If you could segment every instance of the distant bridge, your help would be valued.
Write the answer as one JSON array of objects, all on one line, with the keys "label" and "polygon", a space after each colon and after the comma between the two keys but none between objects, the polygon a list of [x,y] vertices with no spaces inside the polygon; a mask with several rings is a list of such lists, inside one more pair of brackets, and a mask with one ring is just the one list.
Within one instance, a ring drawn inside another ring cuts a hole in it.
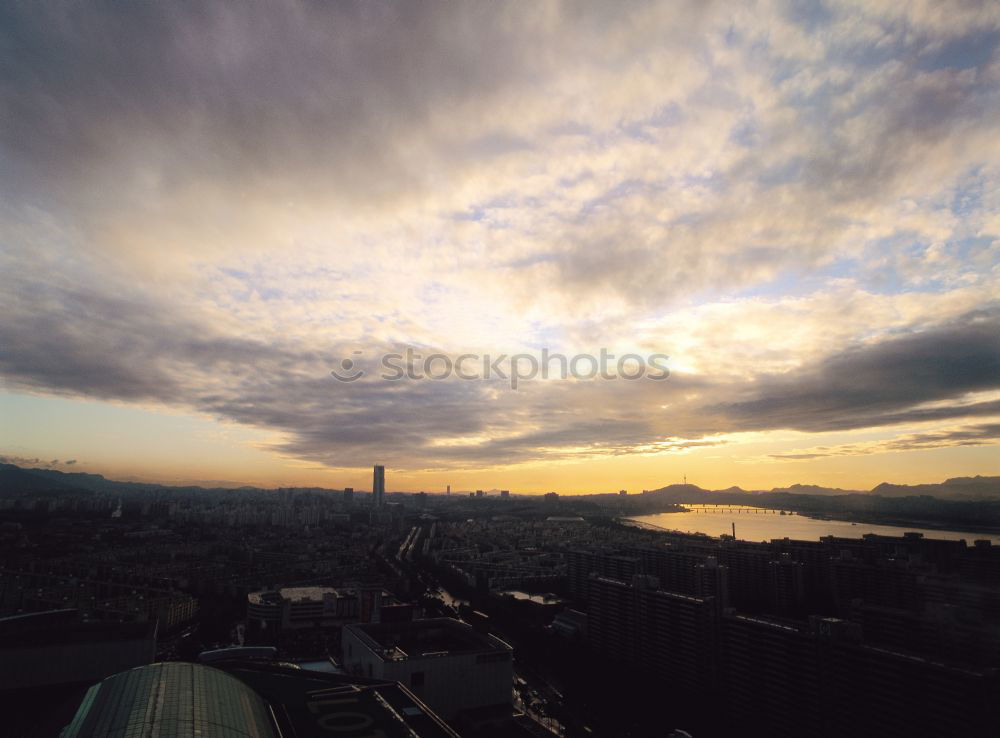
[{"label": "distant bridge", "polygon": [[684,503],[678,503],[690,512],[707,514],[716,513],[745,514],[760,514],[793,515],[798,514],[791,510],[776,508],[755,507],[743,505],[738,505],[723,503],[700,503],[696,504]]}]

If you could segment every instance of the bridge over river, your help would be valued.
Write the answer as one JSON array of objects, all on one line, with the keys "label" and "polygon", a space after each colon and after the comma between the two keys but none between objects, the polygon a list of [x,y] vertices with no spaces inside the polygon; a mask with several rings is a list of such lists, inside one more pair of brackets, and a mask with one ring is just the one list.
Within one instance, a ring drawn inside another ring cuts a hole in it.
[{"label": "bridge over river", "polygon": [[858,538],[869,533],[890,536],[901,536],[907,532],[917,531],[928,538],[956,540],[963,539],[971,546],[976,539],[985,539],[1000,545],[1000,535],[994,534],[919,527],[906,527],[814,518],[787,510],[723,504],[683,504],[684,511],[631,517],[626,519],[642,526],[691,533],[702,533],[713,536],[733,535],[734,525],[737,539],[752,541],[763,541],[786,537],[803,540],[816,540],[829,535]]}]

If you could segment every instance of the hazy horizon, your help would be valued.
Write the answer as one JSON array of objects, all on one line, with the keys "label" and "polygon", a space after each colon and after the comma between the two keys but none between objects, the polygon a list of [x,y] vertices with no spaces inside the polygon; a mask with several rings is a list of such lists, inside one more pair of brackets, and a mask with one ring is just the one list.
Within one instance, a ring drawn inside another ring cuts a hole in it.
[{"label": "hazy horizon", "polygon": [[[250,487],[266,491],[275,491],[287,488],[313,488],[339,491],[349,487],[359,494],[370,494],[371,490],[365,486],[288,484],[284,485],[260,485],[230,480],[192,479],[135,477],[117,477],[102,475],[110,481],[157,485],[169,487],[197,487],[227,489]],[[761,487],[745,487],[738,484],[707,486],[699,484],[694,480],[650,483],[641,488],[625,490],[630,496],[673,486],[692,486],[711,491],[724,491],[735,488],[748,492],[767,492],[799,486],[827,489],[839,489],[845,492],[869,493],[879,485],[874,485],[870,488],[833,488],[803,480],[799,482]],[[569,496],[610,495],[618,494],[622,489],[521,489],[505,487],[478,487],[462,488],[453,486],[450,493],[459,496],[482,490],[488,494],[494,494],[505,488],[514,496],[539,496],[552,491]],[[82,473],[99,474],[101,473],[77,468],[75,460],[68,466],[63,463],[46,463],[39,459],[12,459],[0,455],[0,464],[11,464],[27,470],[36,469],[60,471],[66,473]],[[448,495],[447,486],[439,488],[391,488],[390,484],[394,476],[391,469],[387,469],[387,493],[413,494],[419,492],[437,495]],[[948,479],[927,480],[911,483],[911,485],[927,485],[944,484]],[[878,484],[904,484],[884,480]],[[982,478],[1000,479],[1000,475],[992,478],[981,474]],[[975,475],[963,478],[979,478]]]}]

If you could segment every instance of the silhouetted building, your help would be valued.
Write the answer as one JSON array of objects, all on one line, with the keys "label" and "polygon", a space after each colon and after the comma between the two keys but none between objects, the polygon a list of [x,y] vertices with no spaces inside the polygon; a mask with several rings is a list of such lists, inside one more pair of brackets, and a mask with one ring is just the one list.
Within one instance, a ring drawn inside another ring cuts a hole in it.
[{"label": "silhouetted building", "polygon": [[373,473],[373,504],[377,507],[382,507],[385,502],[385,470],[383,465],[375,465]]},{"label": "silhouetted building", "polygon": [[812,639],[801,629],[791,625],[760,618],[731,614],[722,620],[720,685],[729,722],[750,734],[782,736],[825,736],[821,697],[820,666]]},{"label": "silhouetted building", "polygon": [[703,563],[695,565],[695,577],[696,581],[695,592],[696,596],[704,599],[713,598],[716,610],[720,614],[729,607],[729,571],[727,567],[720,565],[714,556],[708,556]]},{"label": "silhouetted building", "polygon": [[769,571],[767,584],[768,612],[779,615],[794,616],[803,614],[804,607],[806,600],[806,588],[805,565],[792,559],[789,553],[782,553],[779,559],[770,562],[768,566]]},{"label": "silhouetted building", "polygon": [[771,571],[770,565],[775,556],[767,544],[756,544],[739,541],[731,541],[712,552],[720,563],[729,569],[730,591],[730,599],[732,606],[740,610],[760,611],[768,605],[768,587]]},{"label": "silhouetted building", "polygon": [[508,719],[512,712],[511,684],[513,677],[512,648],[492,635],[477,632],[468,624],[447,617],[393,624],[349,625],[343,629],[342,654],[345,669],[351,674],[400,682],[443,717],[449,720],[461,714],[466,720],[473,716]]},{"label": "silhouetted building", "polygon": [[35,613],[0,618],[0,690],[29,688],[93,682],[128,668],[151,663],[155,656],[157,628],[155,622],[130,623],[110,622],[85,622],[77,610],[70,609]]},{"label": "silhouetted building", "polygon": [[656,578],[648,575],[636,575],[630,583],[595,575],[590,577],[590,594],[588,602],[587,640],[596,651],[607,658],[640,669],[646,674],[655,676],[663,685],[678,694],[690,697],[711,688],[716,672],[715,648],[717,612],[714,601],[660,590]]},{"label": "silhouetted building", "polygon": [[996,669],[980,669],[950,665],[911,654],[864,643],[860,627],[836,618],[813,617],[806,627],[759,618],[731,615],[722,620],[723,693],[728,695],[731,725],[744,730],[751,726],[770,735],[835,737],[848,736],[908,738],[950,735],[991,736],[996,724],[1000,683]]},{"label": "silhouetted building", "polygon": [[388,620],[412,619],[413,605],[402,604],[379,587],[287,587],[275,590],[250,593],[247,598],[247,626],[251,634],[269,633],[273,634],[283,630],[295,630],[319,628],[334,628],[357,622],[380,622],[384,617]]},{"label": "silhouetted building", "polygon": [[667,591],[701,596],[702,592],[698,589],[697,567],[706,561],[706,553],[677,550],[672,547],[659,545],[627,548],[627,554],[639,558],[639,571],[655,576],[659,580],[661,588]]},{"label": "silhouetted building", "polygon": [[584,550],[572,550],[566,552],[568,586],[572,595],[580,599],[587,599],[589,591],[589,578],[593,573],[621,581],[631,582],[633,576],[642,572],[640,559],[636,556],[616,555]]}]

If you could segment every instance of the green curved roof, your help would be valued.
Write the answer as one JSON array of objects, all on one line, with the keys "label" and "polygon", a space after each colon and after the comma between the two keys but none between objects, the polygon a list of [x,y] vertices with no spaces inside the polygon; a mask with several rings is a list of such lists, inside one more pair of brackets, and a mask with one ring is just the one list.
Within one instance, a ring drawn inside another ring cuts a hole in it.
[{"label": "green curved roof", "polygon": [[183,737],[254,738],[275,738],[266,704],[252,689],[235,677],[211,667],[188,663],[156,663],[117,674],[90,688],[71,723],[62,731],[61,738],[179,738]]}]

